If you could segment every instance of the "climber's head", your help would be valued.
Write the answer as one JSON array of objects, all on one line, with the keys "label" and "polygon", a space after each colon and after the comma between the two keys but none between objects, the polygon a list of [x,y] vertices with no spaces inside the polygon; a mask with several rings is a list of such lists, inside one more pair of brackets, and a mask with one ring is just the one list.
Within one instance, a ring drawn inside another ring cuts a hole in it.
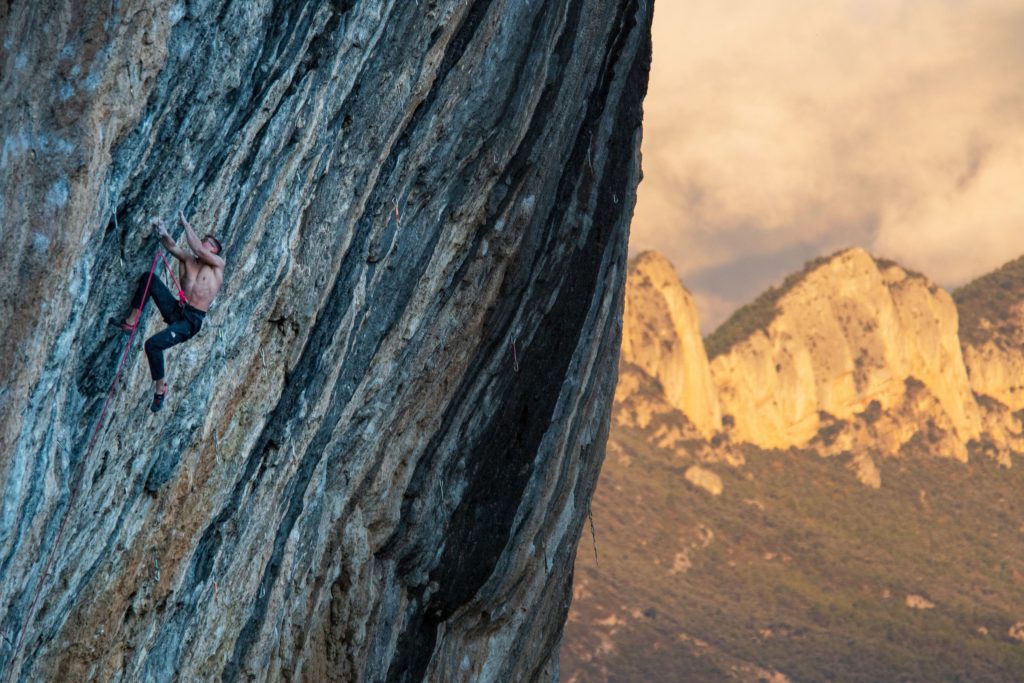
[{"label": "climber's head", "polygon": [[215,254],[220,254],[222,250],[219,240],[213,234],[207,234],[202,238],[202,243],[204,246]]}]

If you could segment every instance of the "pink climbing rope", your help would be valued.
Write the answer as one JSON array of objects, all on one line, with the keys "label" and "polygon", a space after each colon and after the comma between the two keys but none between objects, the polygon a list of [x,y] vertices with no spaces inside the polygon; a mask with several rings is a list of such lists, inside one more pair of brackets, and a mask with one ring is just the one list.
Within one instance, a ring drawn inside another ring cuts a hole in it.
[{"label": "pink climbing rope", "polygon": [[[80,487],[81,475],[73,481],[69,499],[56,536],[37,584],[36,589],[12,653],[10,669],[6,681],[10,681],[13,676],[26,631],[33,617],[43,584],[48,576],[54,557],[54,553],[60,542]],[[102,428],[105,415],[115,391],[117,382],[121,375],[136,331],[142,315],[131,329],[128,341],[122,353],[117,371],[111,384],[97,422],[80,465],[80,475],[84,472],[84,468]],[[144,291],[142,300],[144,306],[158,260],[162,258],[167,263],[159,248],[153,259]]]},{"label": "pink climbing rope", "polygon": [[164,254],[161,251],[160,255],[171,279],[177,289],[178,297],[182,304],[187,304],[188,301],[184,291],[174,273]]}]

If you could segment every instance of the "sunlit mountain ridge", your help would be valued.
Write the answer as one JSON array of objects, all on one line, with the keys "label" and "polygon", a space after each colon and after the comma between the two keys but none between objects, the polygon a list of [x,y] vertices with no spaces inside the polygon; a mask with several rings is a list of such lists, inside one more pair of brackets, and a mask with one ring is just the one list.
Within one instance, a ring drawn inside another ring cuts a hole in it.
[{"label": "sunlit mountain ridge", "polygon": [[742,310],[702,341],[692,301],[665,259],[650,252],[633,259],[627,288],[620,373],[607,456],[593,504],[594,534],[584,534],[577,556],[574,598],[562,650],[563,681],[1017,680],[1024,667],[1024,470],[1020,465],[1024,411],[1024,291],[1020,259],[950,294],[919,274],[852,248],[814,262]]}]

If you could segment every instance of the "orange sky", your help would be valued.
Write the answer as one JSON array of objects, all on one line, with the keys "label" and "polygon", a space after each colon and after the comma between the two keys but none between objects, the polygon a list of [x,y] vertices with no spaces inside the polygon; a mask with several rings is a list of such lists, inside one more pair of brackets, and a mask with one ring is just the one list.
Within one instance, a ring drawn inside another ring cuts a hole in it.
[{"label": "orange sky", "polygon": [[918,270],[947,287],[956,286],[1024,252],[1024,0],[656,0],[653,67],[645,108],[644,175],[632,229],[631,252],[658,248],[674,262],[686,286],[697,295],[706,332],[733,310],[812,257],[854,244]]}]

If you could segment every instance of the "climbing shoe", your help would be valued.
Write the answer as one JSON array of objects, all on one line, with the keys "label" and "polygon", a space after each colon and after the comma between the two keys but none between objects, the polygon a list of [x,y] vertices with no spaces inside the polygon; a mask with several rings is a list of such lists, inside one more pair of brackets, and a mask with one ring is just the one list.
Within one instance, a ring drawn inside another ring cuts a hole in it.
[{"label": "climbing shoe", "polygon": [[150,409],[154,413],[159,411],[162,409],[165,398],[167,392],[163,393],[164,394],[155,393]]},{"label": "climbing shoe", "polygon": [[108,319],[108,324],[118,329],[123,332],[130,333],[135,327],[126,322],[118,320],[114,318]]}]

